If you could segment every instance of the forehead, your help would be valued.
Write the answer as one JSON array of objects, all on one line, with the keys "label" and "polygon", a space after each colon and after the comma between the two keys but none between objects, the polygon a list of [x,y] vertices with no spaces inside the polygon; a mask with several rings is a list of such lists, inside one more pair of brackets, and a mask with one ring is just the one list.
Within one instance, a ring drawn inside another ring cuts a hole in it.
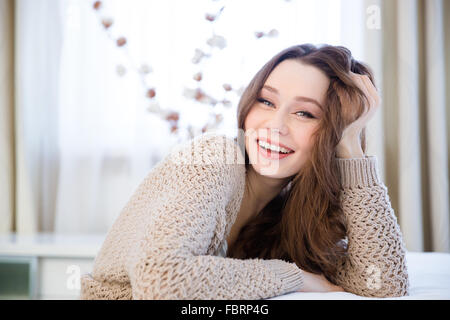
[{"label": "forehead", "polygon": [[281,95],[288,97],[292,97],[300,95],[315,99],[323,105],[325,100],[330,81],[326,74],[317,67],[305,64],[297,60],[289,59],[283,61],[274,68],[264,84],[275,88],[279,91]]}]

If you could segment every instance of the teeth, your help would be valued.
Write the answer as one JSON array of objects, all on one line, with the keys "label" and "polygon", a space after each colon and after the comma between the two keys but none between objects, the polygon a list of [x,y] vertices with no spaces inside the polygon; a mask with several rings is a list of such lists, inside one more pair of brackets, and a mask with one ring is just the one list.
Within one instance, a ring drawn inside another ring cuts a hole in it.
[{"label": "teeth", "polygon": [[285,153],[285,154],[293,152],[293,151],[278,146],[272,145],[264,141],[262,141],[258,140],[258,144],[262,147],[266,149],[270,149],[270,150],[278,152]]}]

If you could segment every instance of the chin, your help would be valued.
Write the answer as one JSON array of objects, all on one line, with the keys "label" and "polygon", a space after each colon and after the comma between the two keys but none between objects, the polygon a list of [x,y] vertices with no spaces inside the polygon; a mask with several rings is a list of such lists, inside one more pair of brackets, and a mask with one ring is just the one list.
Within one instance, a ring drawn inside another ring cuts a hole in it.
[{"label": "chin", "polygon": [[259,163],[251,163],[252,168],[253,166],[254,171],[263,176],[264,176],[276,179],[283,179],[294,176],[296,172],[292,172],[292,168],[284,168],[276,165],[272,163],[271,165],[267,166],[268,165],[263,165]]}]

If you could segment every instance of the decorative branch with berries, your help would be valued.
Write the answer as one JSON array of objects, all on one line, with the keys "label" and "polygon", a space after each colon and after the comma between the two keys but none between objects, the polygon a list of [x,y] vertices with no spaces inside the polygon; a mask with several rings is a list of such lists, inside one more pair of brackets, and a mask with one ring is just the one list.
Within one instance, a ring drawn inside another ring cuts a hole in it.
[{"label": "decorative branch with berries", "polygon": [[[127,37],[122,36],[115,38],[110,31],[115,21],[110,17],[106,17],[102,15],[102,11],[103,1],[94,1],[93,8],[97,14],[98,17],[108,36],[115,44],[115,45],[123,50],[133,69],[137,72],[140,77],[145,94],[145,98],[150,100],[150,104],[147,111],[155,114],[170,124],[170,129],[172,134],[178,134],[178,125],[179,115],[177,111],[162,109],[159,104],[156,97],[156,87],[147,85],[147,75],[153,72],[153,68],[145,63],[139,65],[134,62],[132,57],[127,48]],[[116,73],[121,77],[125,75],[127,71],[123,65],[120,64],[116,66]]]},{"label": "decorative branch with berries", "polygon": [[[135,64],[127,48],[127,38],[122,36],[115,38],[110,31],[115,21],[110,17],[102,16],[103,1],[93,1],[93,7],[101,23],[109,38],[114,42],[116,46],[122,49],[131,63],[133,69],[139,74],[144,90],[146,99],[150,99],[150,104],[147,111],[155,114],[170,124],[170,130],[172,134],[179,134],[178,122],[180,118],[179,112],[161,108],[156,96],[156,87],[147,85],[147,75],[154,71],[148,64]],[[235,89],[229,84],[225,82],[222,86],[224,90],[224,99],[216,99],[200,86],[203,78],[203,72],[200,70],[193,75],[193,79],[197,85],[194,89],[185,87],[183,94],[186,98],[194,100],[200,103],[209,105],[213,107],[220,103],[227,108],[231,107],[231,101],[226,98],[229,93],[234,92],[239,98],[242,94],[244,89],[242,85],[239,89]],[[195,50],[194,56],[191,60],[193,64],[201,66],[203,61],[212,57],[214,47],[223,50],[227,45],[226,39],[222,36],[218,35],[214,32],[214,23],[219,19],[225,7],[223,5],[216,14],[206,13],[204,18],[210,23],[212,30],[212,36],[205,41],[208,46],[208,51],[197,48]],[[188,135],[191,138],[201,132],[203,133],[209,130],[216,129],[223,120],[223,115],[211,111],[210,116],[212,120],[201,126],[201,129],[188,125],[187,129]],[[264,37],[278,37],[278,32],[275,28],[268,32],[256,31],[254,36],[258,39]],[[116,66],[116,73],[121,77],[125,75],[127,71],[123,65],[120,64]]]}]

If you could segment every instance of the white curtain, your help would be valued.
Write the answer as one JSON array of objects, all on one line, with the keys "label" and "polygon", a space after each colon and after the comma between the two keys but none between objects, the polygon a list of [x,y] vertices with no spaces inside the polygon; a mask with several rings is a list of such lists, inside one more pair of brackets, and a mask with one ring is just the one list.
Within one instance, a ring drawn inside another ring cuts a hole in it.
[{"label": "white curtain", "polygon": [[0,82],[2,85],[0,87],[0,234],[5,233],[13,229],[14,225],[14,175],[15,171],[14,158],[14,68],[13,64],[14,58],[14,17],[13,19],[14,7],[12,1],[6,0],[0,0]]},{"label": "white curtain", "polygon": [[[18,164],[19,168],[17,208],[18,232],[49,231],[60,233],[105,233],[112,224],[136,187],[155,163],[163,157],[174,144],[187,137],[170,135],[169,125],[147,111],[149,101],[145,97],[146,86],[155,87],[161,107],[180,111],[180,126],[203,124],[208,118],[210,108],[187,99],[183,94],[184,88],[195,88],[196,84],[192,77],[198,70],[203,72],[202,86],[217,97],[231,99],[232,107],[216,106],[215,112],[223,114],[224,122],[219,131],[232,135],[236,125],[236,109],[239,96],[234,94],[225,95],[222,85],[227,82],[235,88],[245,86],[264,63],[283,48],[300,43],[316,43],[343,44],[349,48],[358,59],[364,60],[363,32],[342,38],[344,21],[340,18],[362,13],[364,9],[361,3],[348,8],[341,15],[341,1],[333,0],[307,1],[266,0],[238,1],[184,1],[180,0],[160,1],[137,0],[131,1],[104,1],[101,10],[96,13],[92,8],[93,1],[71,0],[18,0],[16,9],[17,125],[19,136]],[[128,44],[118,49],[98,20],[103,17],[112,17],[115,21],[110,29],[113,40],[124,35]],[[215,48],[209,49],[205,43],[214,33],[225,37],[227,46],[222,50]],[[154,70],[147,78],[145,87],[133,67],[148,64]],[[191,62],[196,48],[212,53],[212,57],[197,65]],[[222,6],[226,6],[219,19],[213,25],[205,19],[205,13],[217,13]],[[278,37],[256,39],[255,31],[268,32],[273,29],[278,30]],[[127,70],[122,78],[115,72],[119,64]]]},{"label": "white curtain", "polygon": [[39,229],[46,230],[51,226],[56,197],[58,174],[59,157],[57,141],[58,137],[57,121],[59,112],[58,98],[60,85],[59,68],[61,53],[62,34],[59,7],[59,1],[16,1],[15,42],[15,75],[16,159],[16,223],[17,231],[21,233],[31,233]]},{"label": "white curtain", "polygon": [[[366,18],[376,16],[376,11],[380,12],[380,29],[366,27],[364,41],[367,62],[374,68],[382,94],[383,102],[377,118],[371,124],[373,131],[379,138],[370,140],[380,152],[376,152],[380,161],[384,162],[384,180],[389,189],[389,195],[403,233],[407,249],[411,251],[431,251],[450,252],[449,170],[449,126],[450,120],[449,104],[450,80],[448,76],[450,68],[450,2],[443,0],[401,0],[397,1],[385,0],[365,0]],[[343,0],[348,3],[354,0]]]},{"label": "white curtain", "polygon": [[[448,42],[449,30],[444,23],[450,19],[450,7],[448,1],[436,0],[423,1],[411,0],[400,0],[395,7],[387,1],[385,7],[396,15],[397,45],[393,51],[398,66],[394,74],[386,73],[398,81],[398,91],[397,102],[399,110],[399,130],[398,179],[400,184],[399,201],[401,226],[406,234],[406,246],[417,251],[430,250],[450,252],[449,178],[447,132],[449,124],[445,120],[449,111],[445,88],[449,80],[445,73],[445,66],[449,64]],[[447,52],[444,46],[447,35]],[[392,33],[385,38],[389,38],[395,34]]]}]

